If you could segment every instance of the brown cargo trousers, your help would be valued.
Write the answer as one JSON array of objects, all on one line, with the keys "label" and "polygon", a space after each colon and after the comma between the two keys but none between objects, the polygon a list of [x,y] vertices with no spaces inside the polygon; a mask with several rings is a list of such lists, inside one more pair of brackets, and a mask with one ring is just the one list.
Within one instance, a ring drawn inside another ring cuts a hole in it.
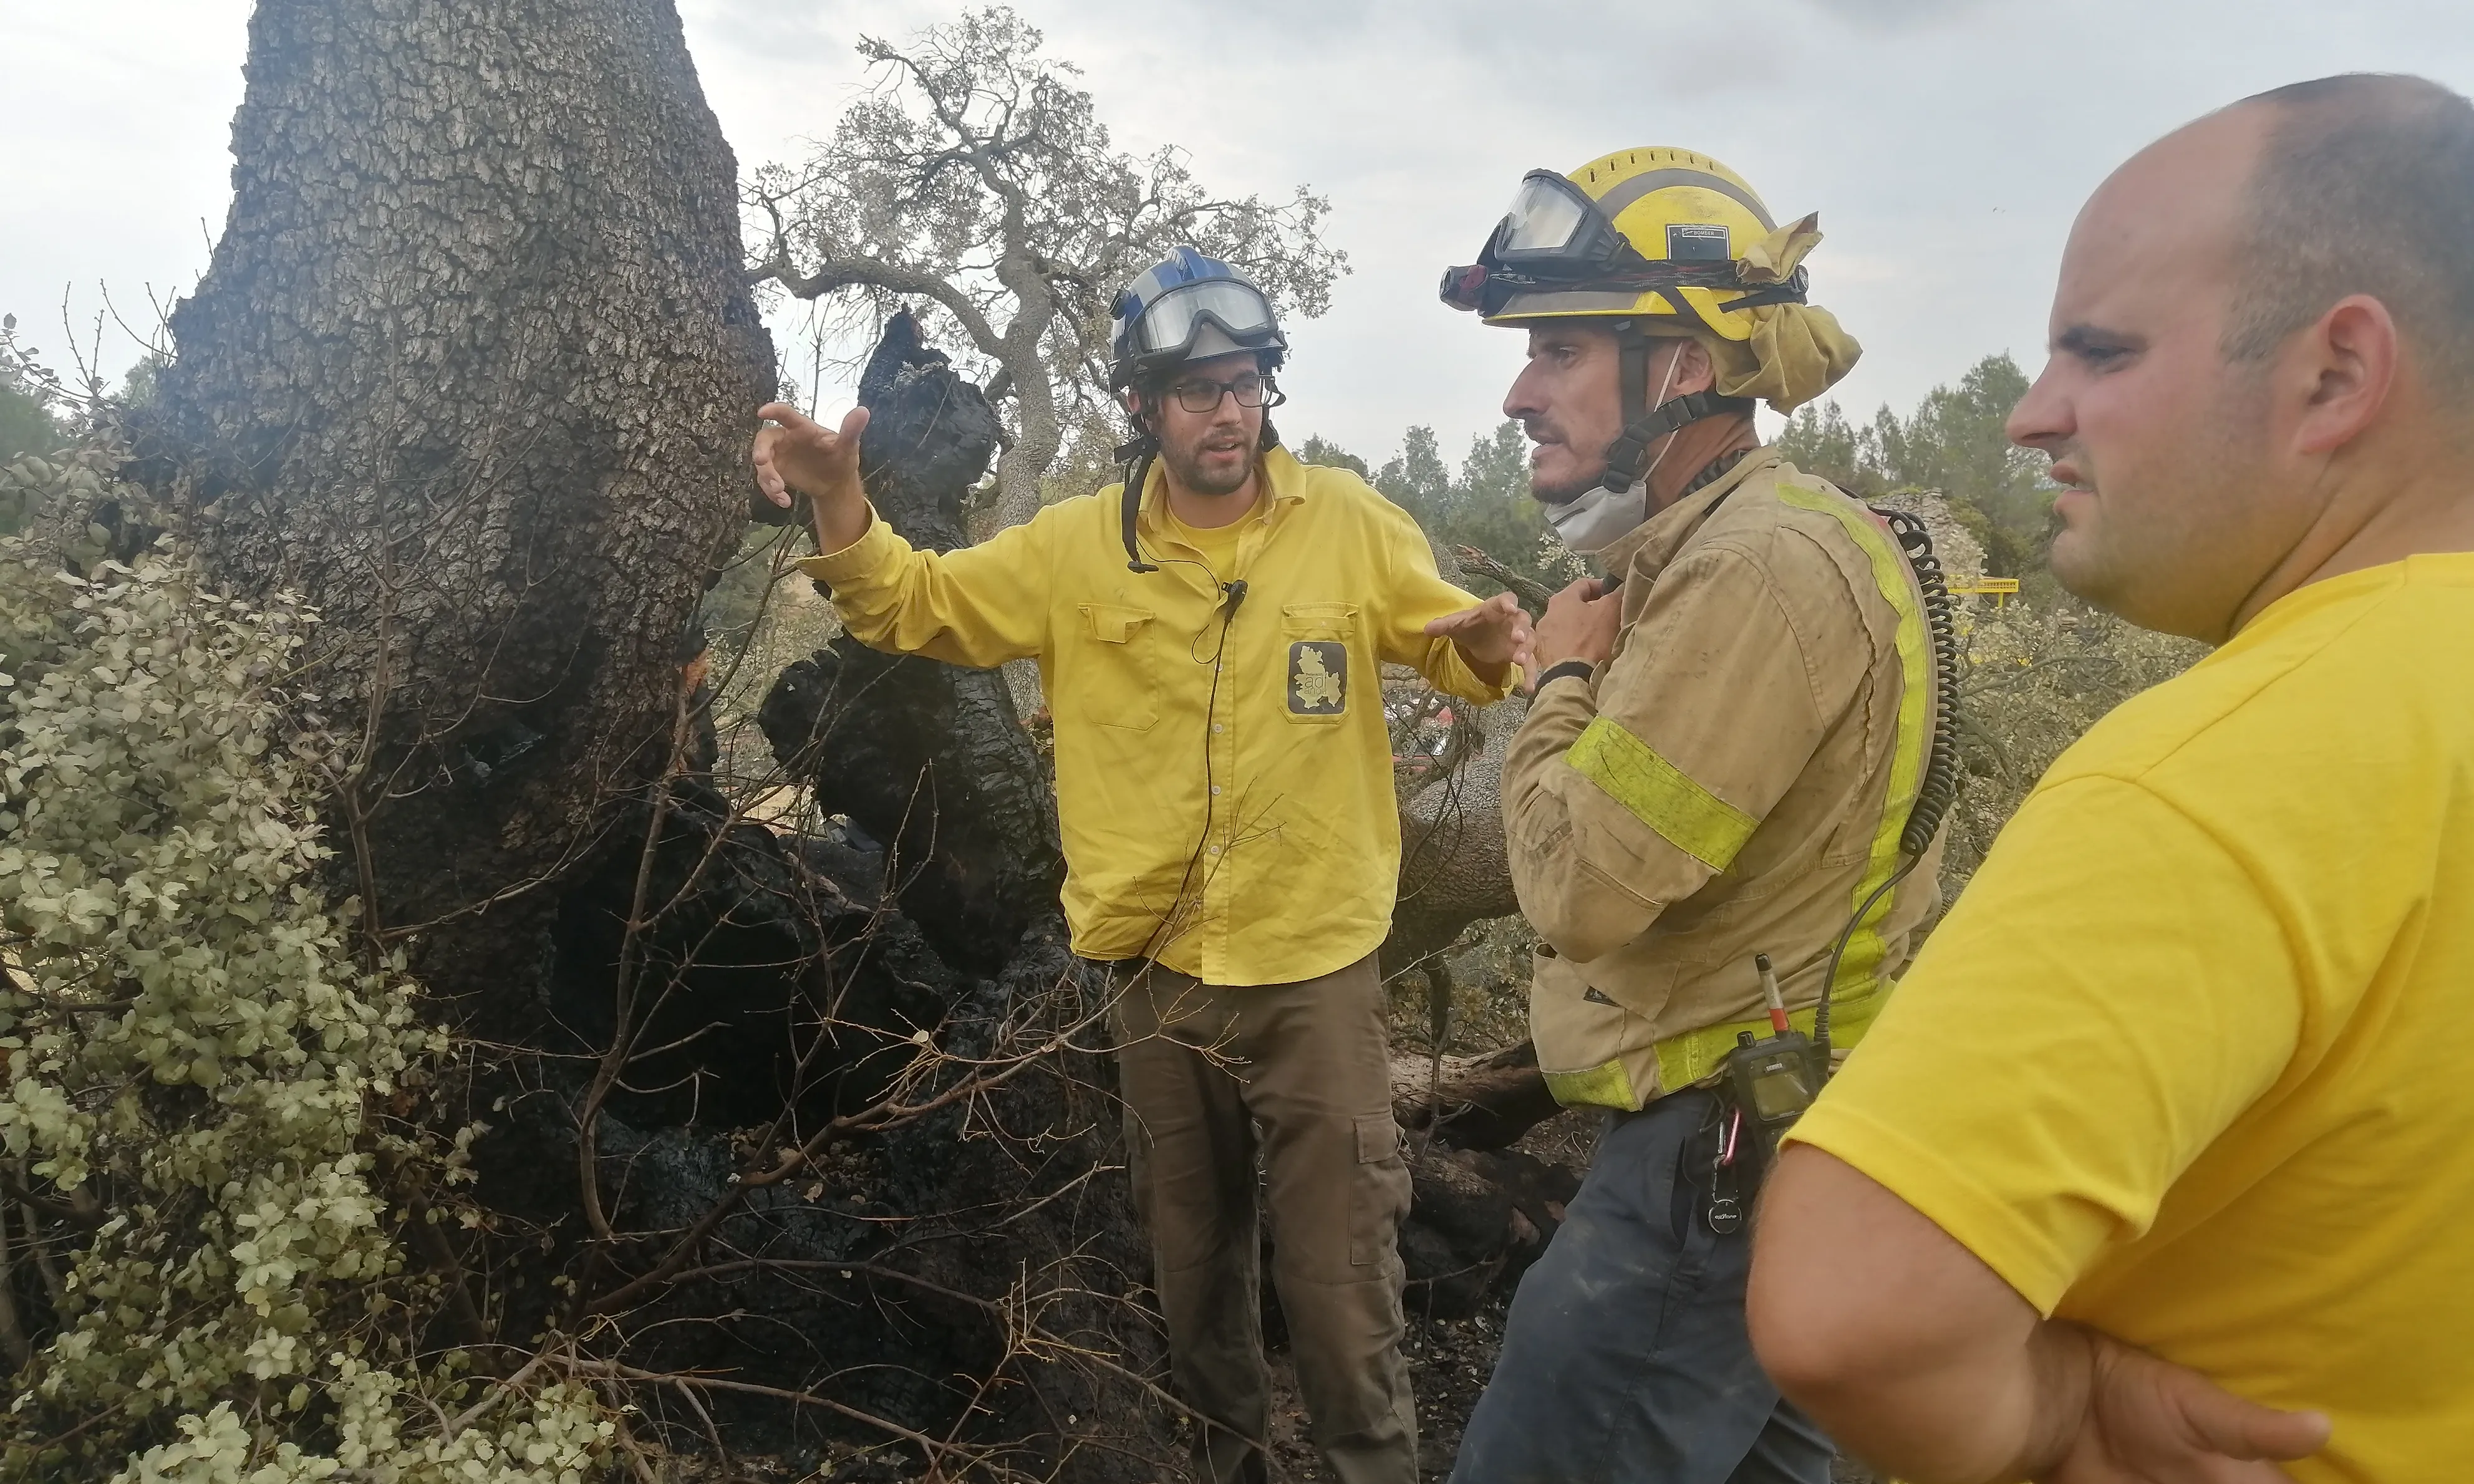
[{"label": "brown cargo trousers", "polygon": [[1120,1077],[1135,1201],[1152,1244],[1155,1287],[1167,1326],[1175,1387],[1210,1424],[1197,1429],[1197,1472],[1214,1484],[1265,1479],[1269,1399],[1260,1321],[1256,1159],[1259,1140],[1273,1242],[1273,1272],[1316,1446],[1340,1484],[1416,1484],[1417,1438],[1412,1395],[1401,1351],[1403,1271],[1395,1241],[1412,1191],[1392,1106],[1384,995],[1372,956],[1324,977],[1287,985],[1216,988],[1154,964],[1122,964],[1113,969]]}]

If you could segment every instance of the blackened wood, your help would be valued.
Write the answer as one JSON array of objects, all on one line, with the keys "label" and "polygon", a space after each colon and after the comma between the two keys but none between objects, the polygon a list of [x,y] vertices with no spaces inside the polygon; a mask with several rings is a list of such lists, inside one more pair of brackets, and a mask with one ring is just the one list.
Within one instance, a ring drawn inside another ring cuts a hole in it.
[{"label": "blackened wood", "polygon": [[[1063,869],[1053,786],[999,672],[881,654],[844,636],[783,671],[760,710],[760,721],[779,760],[813,788],[819,810],[846,815],[888,848],[890,877],[903,910],[945,959],[977,973],[996,973],[1026,927],[1055,917]],[[879,515],[915,547],[943,552],[968,544],[961,502],[996,450],[1000,426],[980,389],[954,373],[945,356],[921,343],[910,315],[897,314],[861,382],[872,416],[862,446],[862,476]]]},{"label": "blackened wood", "polygon": [[195,501],[215,575],[243,592],[299,589],[324,612],[316,688],[331,726],[373,742],[333,822],[390,927],[455,917],[424,964],[435,988],[454,993],[524,974],[546,909],[503,901],[478,919],[455,915],[588,856],[611,798],[665,766],[679,689],[678,641],[713,571],[745,523],[752,410],[775,388],[770,344],[743,284],[734,158],[703,98],[670,0],[262,0],[251,21],[246,95],[232,126],[234,201],[205,279],[170,318],[178,353],[140,442],[141,471]]}]

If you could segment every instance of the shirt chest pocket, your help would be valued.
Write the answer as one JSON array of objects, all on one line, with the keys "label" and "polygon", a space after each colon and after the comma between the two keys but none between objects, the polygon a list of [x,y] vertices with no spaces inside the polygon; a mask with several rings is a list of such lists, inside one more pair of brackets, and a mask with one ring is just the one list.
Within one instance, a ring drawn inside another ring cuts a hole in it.
[{"label": "shirt chest pocket", "polygon": [[1370,678],[1352,673],[1351,651],[1357,636],[1358,605],[1342,602],[1302,602],[1282,605],[1282,660],[1285,667],[1283,714],[1292,724],[1325,725],[1340,723],[1349,713],[1351,693],[1361,685],[1372,682]]},{"label": "shirt chest pocket", "polygon": [[1060,711],[1069,707],[1100,725],[1144,730],[1156,722],[1158,672],[1154,615],[1151,610],[1119,605],[1079,604],[1082,621],[1072,675],[1057,701]]}]

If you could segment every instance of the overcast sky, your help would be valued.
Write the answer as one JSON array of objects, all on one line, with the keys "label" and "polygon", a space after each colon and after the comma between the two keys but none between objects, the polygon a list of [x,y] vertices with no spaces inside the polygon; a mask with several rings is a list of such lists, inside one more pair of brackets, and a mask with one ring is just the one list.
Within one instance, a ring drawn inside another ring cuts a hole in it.
[{"label": "overcast sky", "polygon": [[[1885,401],[1903,410],[1986,353],[2007,349],[2034,372],[2057,255],[2073,214],[2093,185],[2129,152],[2186,119],[2254,90],[2333,71],[2411,70],[2474,92],[2474,9],[2458,0],[1590,0],[1585,4],[1298,0],[1022,0],[1055,55],[1075,61],[1122,147],[1179,144],[1213,189],[1280,195],[1302,182],[1332,199],[1328,233],[1353,262],[1325,318],[1294,326],[1287,431],[1322,434],[1379,461],[1413,422],[1435,426],[1451,453],[1495,421],[1520,339],[1443,308],[1433,296],[1442,266],[1469,259],[1523,173],[1642,143],[1695,147],[1753,182],[1780,219],[1818,209],[1828,239],[1811,259],[1814,295],[1866,344],[1861,363],[1834,395],[1859,416]],[[152,323],[147,298],[183,291],[202,268],[229,200],[228,123],[241,94],[247,0],[0,0],[0,53],[9,89],[0,159],[0,305],[63,368],[62,288],[83,337],[103,303],[99,283],[132,326]],[[861,32],[894,38],[957,11],[922,1],[679,0],[705,89],[744,166],[801,153],[800,137],[824,135],[863,77],[851,46]],[[107,328],[100,355],[114,374],[136,353],[128,337]]]}]

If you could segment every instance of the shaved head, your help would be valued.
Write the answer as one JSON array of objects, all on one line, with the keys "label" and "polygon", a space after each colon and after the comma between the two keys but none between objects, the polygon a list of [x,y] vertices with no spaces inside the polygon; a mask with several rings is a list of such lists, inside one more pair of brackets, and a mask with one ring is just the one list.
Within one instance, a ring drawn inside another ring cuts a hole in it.
[{"label": "shaved head", "polygon": [[2439,85],[2414,77],[2354,73],[2296,84],[2246,99],[2233,107],[2266,114],[2268,135],[2249,180],[2235,249],[2236,288],[2223,349],[2231,359],[2258,362],[2348,294],[2365,294],[2386,304],[2428,377],[2459,399],[2474,397],[2474,103]]},{"label": "shaved head", "polygon": [[2474,504],[2463,498],[2465,454],[2474,448],[2474,103],[2422,79],[2365,75],[2322,79],[2249,98],[2158,139],[2107,178],[2081,211],[2065,251],[2052,311],[2050,362],[2009,421],[2013,440],[2051,454],[2058,530],[2050,549],[2051,570],[2067,589],[2147,627],[2219,643],[2281,595],[2315,576],[2418,549],[2461,549]]}]

